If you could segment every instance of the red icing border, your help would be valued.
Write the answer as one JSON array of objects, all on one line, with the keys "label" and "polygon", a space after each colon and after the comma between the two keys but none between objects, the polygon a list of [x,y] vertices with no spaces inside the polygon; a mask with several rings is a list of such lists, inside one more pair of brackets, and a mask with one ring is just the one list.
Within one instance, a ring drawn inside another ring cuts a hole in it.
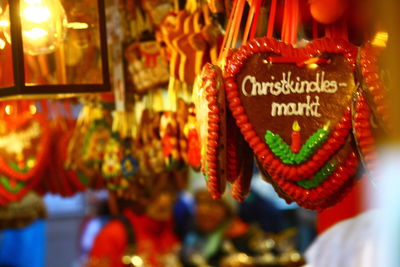
[{"label": "red icing border", "polygon": [[367,102],[365,95],[359,91],[357,94],[357,102],[355,106],[354,125],[354,133],[357,140],[358,145],[360,149],[359,150],[362,155],[364,163],[368,170],[372,176],[376,176],[376,171],[375,169],[377,156],[376,151],[376,141],[373,134],[372,126],[370,120],[372,115],[371,110]]},{"label": "red icing border", "polygon": [[215,200],[221,197],[221,182],[219,172],[219,168],[218,151],[220,143],[220,133],[219,135],[220,127],[220,109],[218,105],[217,85],[217,81],[216,81],[218,74],[216,70],[211,64],[206,64],[204,67],[202,79],[202,84],[206,86],[205,89],[206,95],[205,97],[208,103],[208,124],[207,147],[206,151],[207,167],[208,167],[207,172],[208,179],[207,186],[210,193]]},{"label": "red icing border", "polygon": [[373,46],[368,42],[360,51],[361,58],[360,59],[361,70],[364,80],[368,87],[368,91],[370,92],[373,97],[373,101],[376,106],[376,112],[380,115],[383,122],[388,124],[389,118],[387,107],[387,93],[384,85],[379,75],[378,66],[378,56],[381,49]]}]

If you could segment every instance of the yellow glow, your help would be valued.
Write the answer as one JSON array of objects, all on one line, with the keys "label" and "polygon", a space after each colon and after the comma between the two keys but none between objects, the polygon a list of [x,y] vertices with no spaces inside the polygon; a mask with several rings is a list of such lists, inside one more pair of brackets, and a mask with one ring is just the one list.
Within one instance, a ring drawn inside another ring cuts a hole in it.
[{"label": "yellow glow", "polygon": [[310,69],[314,69],[318,68],[318,64],[312,63],[311,64],[307,64],[307,67]]},{"label": "yellow glow", "polygon": [[51,13],[48,7],[37,5],[27,5],[22,12],[24,19],[25,19],[29,22],[33,23],[38,24],[48,21],[51,17]]},{"label": "yellow glow", "polygon": [[34,167],[35,165],[35,160],[33,159],[28,159],[27,163],[27,167],[30,169]]},{"label": "yellow glow", "polygon": [[386,46],[388,39],[388,33],[386,32],[377,32],[372,42],[372,44],[373,46],[386,47]]},{"label": "yellow glow", "polygon": [[6,105],[5,110],[6,114],[9,115],[11,114],[11,106],[10,105]]},{"label": "yellow glow", "polygon": [[9,25],[9,21],[7,20],[0,20],[0,27],[8,27]]},{"label": "yellow glow", "polygon": [[[66,28],[68,23],[65,12],[60,0],[20,0],[20,15],[23,40],[24,52],[31,55],[35,55],[52,53],[64,40]],[[11,42],[9,15],[9,6],[8,4],[0,18],[0,27],[5,36],[5,40],[9,43]]]},{"label": "yellow glow", "polygon": [[143,261],[140,257],[135,255],[136,256],[132,256],[131,259],[131,263],[135,266],[141,266],[143,265]]},{"label": "yellow glow", "polygon": [[326,131],[328,131],[330,127],[331,121],[329,121],[324,125],[323,129]]},{"label": "yellow glow", "polygon": [[131,263],[130,260],[131,259],[130,256],[126,255],[122,257],[122,262],[127,265]]},{"label": "yellow glow", "polygon": [[4,49],[6,44],[5,39],[4,41],[1,37],[0,40],[0,50]]},{"label": "yellow glow", "polygon": [[68,24],[68,28],[78,30],[88,29],[89,27],[90,26],[86,23],[78,22],[71,22],[69,23]]},{"label": "yellow glow", "polygon": [[30,105],[29,108],[31,114],[36,114],[37,110],[36,106],[34,105]]},{"label": "yellow glow", "polygon": [[48,32],[41,28],[32,28],[32,29],[28,31],[24,31],[23,33],[25,36],[26,37],[34,41],[37,40],[38,40],[44,37],[48,34]]},{"label": "yellow glow", "polygon": [[42,0],[24,0],[25,3],[33,5],[31,4],[41,4],[42,2]]},{"label": "yellow glow", "polygon": [[293,131],[300,131],[301,129],[299,124],[297,120],[295,121],[294,122],[292,126]]}]

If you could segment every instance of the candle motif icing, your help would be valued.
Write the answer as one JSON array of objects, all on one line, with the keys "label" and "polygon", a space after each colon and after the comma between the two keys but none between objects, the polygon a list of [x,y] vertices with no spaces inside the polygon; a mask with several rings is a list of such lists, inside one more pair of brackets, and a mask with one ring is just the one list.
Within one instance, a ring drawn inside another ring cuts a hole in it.
[{"label": "candle motif icing", "polygon": [[299,124],[297,120],[295,121],[294,122],[292,128],[293,130],[291,136],[291,149],[293,153],[297,153],[300,151],[301,147],[301,135],[300,131],[301,129]]}]

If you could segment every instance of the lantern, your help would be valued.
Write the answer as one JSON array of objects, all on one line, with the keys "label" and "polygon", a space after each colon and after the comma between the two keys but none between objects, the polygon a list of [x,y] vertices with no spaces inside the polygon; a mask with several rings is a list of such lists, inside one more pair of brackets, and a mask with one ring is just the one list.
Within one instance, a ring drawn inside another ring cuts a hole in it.
[{"label": "lantern", "polygon": [[105,0],[0,0],[0,97],[13,96],[17,95],[31,97],[35,95],[53,95],[62,96],[72,94],[110,91],[110,86],[107,53],[105,10]]}]

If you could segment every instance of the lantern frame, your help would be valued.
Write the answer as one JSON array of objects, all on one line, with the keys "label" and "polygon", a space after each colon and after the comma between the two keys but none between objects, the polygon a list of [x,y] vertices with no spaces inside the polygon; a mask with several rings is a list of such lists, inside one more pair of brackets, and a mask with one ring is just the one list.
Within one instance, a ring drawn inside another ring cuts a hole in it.
[{"label": "lantern frame", "polygon": [[17,96],[22,98],[39,97],[42,95],[58,97],[57,96],[81,94],[87,93],[110,92],[111,88],[109,70],[108,54],[107,49],[107,32],[106,25],[105,0],[97,0],[98,15],[101,64],[102,83],[94,84],[87,83],[83,84],[76,83],[72,84],[50,84],[26,85],[24,63],[25,65],[22,31],[20,15],[20,0],[13,0],[8,1],[9,7],[10,29],[13,72],[13,86],[9,86],[0,88],[0,98],[11,97]]}]

